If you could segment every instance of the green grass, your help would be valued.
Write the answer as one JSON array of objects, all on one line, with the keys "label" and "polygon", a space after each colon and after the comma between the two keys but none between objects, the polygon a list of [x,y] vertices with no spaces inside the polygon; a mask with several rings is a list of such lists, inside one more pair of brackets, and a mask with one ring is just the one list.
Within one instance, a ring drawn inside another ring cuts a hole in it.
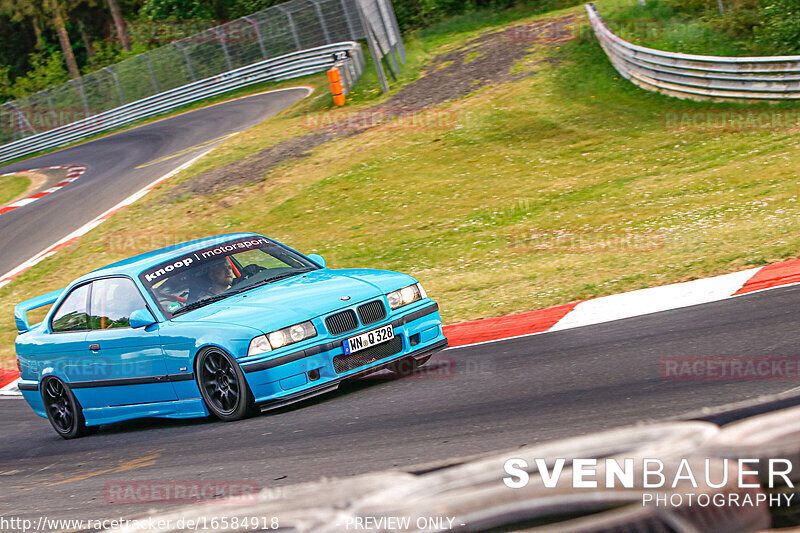
[{"label": "green grass", "polygon": [[25,192],[30,185],[31,182],[29,178],[19,175],[0,177],[0,207],[8,203]]},{"label": "green grass", "polygon": [[649,0],[645,6],[625,0],[613,0],[599,3],[598,9],[601,15],[612,30],[625,39],[640,45],[666,51],[695,54],[725,56],[780,55],[779,51],[769,49],[759,44],[753,39],[734,39],[724,29],[725,25],[716,17],[706,19],[694,17],[675,9],[668,0]]},{"label": "green grass", "polygon": [[[283,139],[308,133],[322,112],[340,117],[387,98],[373,91],[375,81],[366,76],[345,108],[330,111],[330,96],[319,93],[296,107],[224,143],[215,152],[55,256],[44,261],[0,291],[0,365],[13,365],[13,304],[62,286],[80,274],[135,253],[199,236],[243,230],[262,232],[307,253],[322,253],[332,267],[372,267],[404,271],[417,276],[440,303],[446,323],[542,308],[587,298],[725,273],[796,257],[800,248],[800,138],[788,129],[726,127],[680,131],[664,126],[666,113],[746,112],[748,107],[686,102],[639,90],[616,73],[595,41],[577,39],[559,48],[536,46],[526,61],[538,74],[523,80],[487,88],[433,110],[446,119],[421,128],[404,123],[386,125],[320,146],[307,158],[285,163],[242,187],[209,196],[166,199],[172,189],[198,173],[250,155]],[[420,33],[409,39],[409,66],[394,89],[416,78],[433,55],[453,49],[484,28],[477,25],[457,34]],[[601,13],[617,1],[599,2]],[[582,6],[560,12],[583,14]]]}]

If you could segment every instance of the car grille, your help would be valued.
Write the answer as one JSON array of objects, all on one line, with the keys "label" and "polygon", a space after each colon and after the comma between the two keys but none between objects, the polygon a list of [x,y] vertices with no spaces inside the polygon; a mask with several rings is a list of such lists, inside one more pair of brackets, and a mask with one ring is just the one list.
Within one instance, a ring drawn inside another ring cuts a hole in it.
[{"label": "car grille", "polygon": [[357,307],[359,317],[363,325],[369,325],[386,318],[386,310],[382,301],[378,300]]},{"label": "car grille", "polygon": [[402,339],[399,335],[391,340],[351,354],[334,357],[333,362],[334,368],[337,373],[341,374],[369,364],[381,359],[397,354],[402,350]]},{"label": "car grille", "polygon": [[337,335],[354,330],[359,326],[356,317],[355,312],[351,310],[347,310],[330,316],[325,319],[325,323],[328,330],[332,335]]}]

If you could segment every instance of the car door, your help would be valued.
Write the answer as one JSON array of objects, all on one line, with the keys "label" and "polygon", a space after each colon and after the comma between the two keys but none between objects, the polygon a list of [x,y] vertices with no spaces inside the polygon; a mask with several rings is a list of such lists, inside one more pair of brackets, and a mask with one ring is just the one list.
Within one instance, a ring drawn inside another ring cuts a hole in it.
[{"label": "car door", "polygon": [[159,324],[137,329],[130,328],[129,317],[134,310],[148,308],[134,281],[126,277],[108,277],[93,281],[89,298],[89,329],[85,341],[87,357],[92,360],[97,370],[91,380],[73,386],[73,390],[84,408],[131,405],[169,401],[177,399],[172,383],[168,381],[164,354],[159,333]]},{"label": "car door", "polygon": [[45,375],[54,375],[68,382],[87,379],[86,371],[89,363],[86,359],[86,338],[88,330],[88,298],[91,285],[87,283],[74,288],[62,300],[49,323],[49,341],[41,343],[36,350],[36,356],[30,359],[33,371]]}]

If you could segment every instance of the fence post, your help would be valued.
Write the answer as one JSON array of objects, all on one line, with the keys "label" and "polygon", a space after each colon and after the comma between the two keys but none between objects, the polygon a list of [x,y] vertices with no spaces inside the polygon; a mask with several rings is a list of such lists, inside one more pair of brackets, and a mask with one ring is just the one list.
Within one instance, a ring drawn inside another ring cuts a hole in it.
[{"label": "fence post", "polygon": [[228,66],[228,71],[234,70],[230,56],[225,42],[224,33],[220,31],[220,26],[214,28],[214,31],[221,46]]},{"label": "fence post", "polygon": [[350,38],[353,41],[358,41],[360,37],[356,34],[351,18],[350,13],[347,7],[346,0],[340,0],[342,11],[344,15]]},{"label": "fence post", "polygon": [[23,112],[21,112],[15,104],[10,103],[8,104],[14,111],[14,113],[18,122],[20,131],[24,139],[25,136],[24,129],[27,124],[27,129],[29,129],[34,135],[38,133],[35,128],[31,125],[29,120],[25,117]]},{"label": "fence post", "polygon": [[196,81],[196,76],[193,69],[191,60],[187,50],[186,50],[184,44],[178,41],[175,41],[172,43],[180,49],[184,56],[190,77],[192,81]]},{"label": "fence post", "polygon": [[298,50],[299,52],[302,48],[293,18],[291,14],[284,5],[280,4],[274,7],[276,8],[285,14],[288,20],[289,25],[295,44],[297,52]]},{"label": "fence post", "polygon": [[113,78],[115,83],[120,101],[120,105],[124,105],[126,103],[124,98],[124,94],[117,75],[113,68],[113,64],[109,66],[102,68],[109,72]]},{"label": "fence post", "polygon": [[374,34],[371,30],[371,26],[363,10],[362,0],[356,0],[357,8],[361,22],[365,32],[370,50],[380,81],[383,92],[388,92],[389,90],[388,83],[381,62],[381,55],[379,47],[375,41]]},{"label": "fence post", "polygon": [[77,87],[80,96],[84,105],[84,108],[88,116],[90,112],[88,102],[82,82],[79,78],[70,80],[70,82]]},{"label": "fence post", "polygon": [[140,54],[139,56],[146,64],[149,71],[155,94],[161,93],[160,92],[157,80],[149,58],[144,54]]},{"label": "fence post", "polygon": [[404,64],[406,63],[406,53],[403,41],[402,35],[399,28],[399,24],[391,2],[389,0],[385,6],[389,14],[389,19],[391,23],[396,34],[397,40],[397,48],[399,52],[401,62]]},{"label": "fence post", "polygon": [[57,113],[54,106],[51,91],[51,89],[45,89],[48,104],[53,120],[54,127],[60,126]]},{"label": "fence post", "polygon": [[319,0],[310,0],[314,5],[318,16],[325,40],[325,44],[333,44],[329,33],[327,27],[321,8],[319,4]]},{"label": "fence post", "polygon": [[[380,22],[383,27],[383,32],[386,37],[386,41],[388,48],[385,55],[389,57],[394,67],[394,71],[399,72],[399,67],[396,59],[392,52],[393,46],[391,42],[392,37],[388,29],[383,11],[381,9],[380,0],[372,0],[379,16]],[[379,45],[380,47],[380,39],[376,36]]]},{"label": "fence post", "polygon": [[262,56],[263,60],[269,59],[263,41],[258,23],[252,20],[250,16],[243,16],[242,19],[246,21],[252,25],[255,30]]}]

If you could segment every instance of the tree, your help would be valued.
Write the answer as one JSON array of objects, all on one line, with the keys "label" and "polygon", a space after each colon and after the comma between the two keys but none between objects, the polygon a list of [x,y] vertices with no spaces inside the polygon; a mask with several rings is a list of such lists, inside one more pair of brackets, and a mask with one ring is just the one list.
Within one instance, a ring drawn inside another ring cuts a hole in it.
[{"label": "tree", "polygon": [[129,37],[127,33],[126,23],[123,18],[121,10],[117,0],[106,0],[110,10],[115,27],[124,51],[131,51],[131,46]]},{"label": "tree", "polygon": [[29,19],[32,24],[36,39],[36,49],[41,50],[45,48],[44,31],[44,21],[47,17],[40,2],[31,2],[24,0],[0,0],[0,12],[10,17],[12,21],[21,22]]},{"label": "tree", "polygon": [[79,78],[80,74],[66,27],[65,21],[58,0],[47,0],[47,6],[49,10],[53,25],[54,25],[69,73],[72,78]]}]

